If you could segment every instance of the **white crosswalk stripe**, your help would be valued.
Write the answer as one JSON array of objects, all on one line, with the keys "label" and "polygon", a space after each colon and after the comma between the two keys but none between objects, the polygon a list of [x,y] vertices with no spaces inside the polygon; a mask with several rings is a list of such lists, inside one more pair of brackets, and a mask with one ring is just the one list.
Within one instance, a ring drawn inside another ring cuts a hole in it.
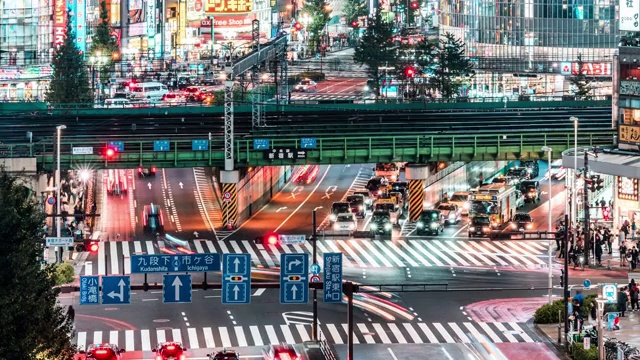
[{"label": "white crosswalk stripe", "polygon": [[[285,325],[245,326],[189,328],[127,330],[123,331],[78,331],[75,339],[79,349],[86,349],[89,339],[94,343],[100,343],[104,340],[116,344],[129,351],[149,351],[153,344],[166,341],[179,341],[191,349],[209,349],[218,346],[227,347],[260,346],[271,344],[287,343],[291,344],[309,341],[311,336],[311,324],[297,324]],[[354,327],[355,343],[378,344],[469,343],[482,336],[493,342],[530,343],[540,341],[539,337],[524,324],[512,323],[474,323],[470,322],[458,323],[453,322],[445,323],[392,323],[356,323]],[[347,343],[347,324],[319,324],[320,330],[330,343],[341,344]]]},{"label": "white crosswalk stripe", "polygon": [[[338,252],[343,254],[344,267],[372,268],[377,267],[398,267],[465,266],[485,267],[502,266],[529,267],[541,268],[546,266],[546,249],[531,245],[534,241],[519,241],[515,246],[507,241],[495,241],[475,239],[443,239],[420,240],[416,239],[389,241],[358,239],[339,240],[323,239],[318,240],[317,245],[319,257],[326,252]],[[161,249],[168,244],[162,241],[102,242],[97,255],[89,256],[80,275],[96,275],[129,274],[131,269],[129,259],[132,254],[162,254]],[[234,240],[214,241],[204,240],[189,240],[186,247],[197,253],[249,253],[254,265],[266,268],[279,267],[280,255],[284,253],[313,253],[311,244],[297,245],[266,245],[256,244],[250,240]]]}]

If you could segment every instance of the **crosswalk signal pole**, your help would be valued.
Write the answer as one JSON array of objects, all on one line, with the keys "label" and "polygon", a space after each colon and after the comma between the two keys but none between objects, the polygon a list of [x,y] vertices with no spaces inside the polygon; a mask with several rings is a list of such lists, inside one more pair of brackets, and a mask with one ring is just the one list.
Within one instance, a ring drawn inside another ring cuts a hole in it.
[{"label": "crosswalk signal pole", "polygon": [[347,360],[354,360],[353,351],[354,338],[353,317],[353,295],[357,290],[357,285],[355,285],[351,282],[345,282],[343,285],[343,290],[348,299],[348,347]]},{"label": "crosswalk signal pole", "polygon": [[[313,292],[313,313],[312,336],[312,340],[318,341],[318,315],[317,292],[317,288],[314,287]],[[317,242],[316,215],[316,211],[314,208],[312,215],[312,233],[313,255],[313,265],[317,264]]]},{"label": "crosswalk signal pole", "polygon": [[568,350],[568,342],[566,341],[566,337],[569,331],[568,308],[569,291],[568,284],[568,273],[569,239],[569,231],[570,227],[568,226],[569,222],[569,217],[567,213],[565,216],[565,224],[568,224],[565,226],[564,241],[564,271],[562,275],[564,277],[563,282],[564,315],[565,341],[565,346]]}]

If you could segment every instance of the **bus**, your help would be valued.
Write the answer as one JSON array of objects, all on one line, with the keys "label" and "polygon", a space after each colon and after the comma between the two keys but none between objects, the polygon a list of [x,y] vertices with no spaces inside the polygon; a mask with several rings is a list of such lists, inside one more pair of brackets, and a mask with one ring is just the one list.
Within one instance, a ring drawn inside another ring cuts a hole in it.
[{"label": "bus", "polygon": [[400,171],[396,163],[377,163],[375,169],[375,177],[383,177],[391,182],[398,181]]},{"label": "bus", "polygon": [[469,194],[469,199],[470,205],[469,214],[471,218],[477,215],[488,215],[491,220],[491,225],[494,229],[499,228],[510,221],[510,219],[516,211],[517,205],[518,190],[513,186],[497,183],[482,186],[476,191]]}]

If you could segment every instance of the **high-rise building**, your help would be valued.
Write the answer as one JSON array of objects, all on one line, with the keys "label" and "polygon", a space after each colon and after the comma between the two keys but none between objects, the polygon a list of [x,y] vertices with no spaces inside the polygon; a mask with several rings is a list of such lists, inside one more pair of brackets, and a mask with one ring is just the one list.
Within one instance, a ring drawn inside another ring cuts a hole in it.
[{"label": "high-rise building", "polygon": [[52,26],[56,18],[52,12],[57,8],[64,8],[65,0],[0,0],[0,101],[15,100],[43,99],[52,72],[50,65],[52,51],[53,31]]},{"label": "high-rise building", "polygon": [[[594,95],[609,95],[611,91],[612,58],[617,44],[618,25],[616,3],[610,0],[440,0],[437,6],[440,33],[451,32],[466,43],[467,53],[474,61],[478,70],[473,91],[477,96],[536,95],[571,96],[572,92],[568,77],[580,72],[594,78],[599,85],[594,91]],[[582,69],[578,69],[579,55],[583,63]]]}]

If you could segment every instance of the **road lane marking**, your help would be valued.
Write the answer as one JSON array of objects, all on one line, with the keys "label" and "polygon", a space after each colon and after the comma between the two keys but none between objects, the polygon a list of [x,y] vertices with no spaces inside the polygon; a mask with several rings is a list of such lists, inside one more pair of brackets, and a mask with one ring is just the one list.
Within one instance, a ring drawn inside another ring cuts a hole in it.
[{"label": "road lane marking", "polygon": [[[396,242],[403,248],[405,249],[412,255],[423,265],[428,267],[433,265],[428,262],[419,254],[406,242],[403,240],[397,240]],[[404,254],[406,253],[400,249],[397,250],[401,253]]]},{"label": "road lane marking", "polygon": [[389,323],[388,326],[399,344],[407,344],[407,341],[398,327],[395,323]]},{"label": "road lane marking", "polygon": [[251,326],[249,327],[250,329],[251,335],[253,339],[254,346],[263,346],[264,344],[261,337],[258,326]]},{"label": "road lane marking", "polygon": [[508,331],[502,323],[498,322],[495,322],[493,323],[500,332],[506,337],[509,342],[518,342],[516,338]]},{"label": "road lane marking", "polygon": [[455,332],[459,339],[461,339],[463,343],[470,343],[471,341],[457,324],[455,323],[450,322],[449,324],[448,322],[449,327]]},{"label": "road lane marking", "polygon": [[230,347],[232,346],[228,331],[226,327],[219,327],[218,329],[219,333],[222,343],[222,347]]},{"label": "road lane marking", "polygon": [[288,344],[295,344],[296,342],[292,334],[288,325],[283,325],[285,324],[281,325],[280,324],[281,330],[285,338],[285,342]]},{"label": "road lane marking", "polygon": [[[370,241],[363,241],[363,244],[370,249],[373,254],[379,258],[386,267],[393,267],[393,265],[372,245]],[[361,249],[359,243],[357,248]],[[404,265],[401,263],[400,268]],[[360,250],[364,252],[364,249]],[[353,240],[351,241],[355,241],[357,240]]]},{"label": "road lane marking", "polygon": [[364,338],[366,343],[369,344],[374,344],[376,343],[374,338],[370,334],[369,330],[368,329],[364,323],[358,323],[357,326]]},{"label": "road lane marking", "polygon": [[[150,331],[146,329],[142,330],[141,331],[141,336],[142,350],[145,351],[151,351],[152,347],[151,349]],[[133,348],[128,348],[124,350],[130,351],[134,351],[136,347],[131,347]]]},{"label": "road lane marking", "polygon": [[278,345],[279,343],[274,327],[275,326],[270,325],[266,325],[265,328],[265,330],[269,339],[270,346],[271,345]]},{"label": "road lane marking", "polygon": [[165,330],[163,329],[157,329],[156,332],[157,338],[157,342],[159,343],[163,343],[167,341],[166,338]]},{"label": "road lane marking", "polygon": [[418,323],[418,326],[427,337],[430,343],[439,343],[438,339],[428,327],[425,323]]},{"label": "road lane marking", "polygon": [[419,344],[423,342],[421,338],[417,332],[414,328],[411,323],[403,323],[404,327],[407,331],[412,339],[413,343]]},{"label": "road lane marking", "polygon": [[87,333],[85,332],[79,332],[77,337],[77,341],[76,343],[79,350],[86,350],[86,339]]},{"label": "road lane marking", "polygon": [[[348,328],[348,324],[344,323],[343,322],[342,327],[346,334],[349,334]],[[353,343],[356,344],[360,344],[360,343],[357,337],[355,336],[353,336]]]},{"label": "road lane marking", "polygon": [[454,233],[453,237],[459,236],[457,235],[465,229],[469,227],[468,226],[470,225],[466,224],[464,226],[460,228],[457,232]]},{"label": "road lane marking", "polygon": [[479,324],[480,326],[484,331],[491,339],[494,343],[502,343],[502,341],[500,337],[491,329],[487,323],[481,322]]},{"label": "road lane marking", "polygon": [[296,327],[301,339],[303,342],[310,341],[311,339],[307,331],[305,326],[301,324],[297,324]]},{"label": "road lane marking", "polygon": [[517,331],[519,336],[526,342],[533,342],[533,338],[532,340],[525,331],[515,322],[509,322],[508,324],[516,331]]},{"label": "road lane marking", "polygon": [[239,347],[245,347],[248,345],[247,342],[242,326],[235,326],[234,328]]},{"label": "road lane marking", "polygon": [[477,259],[466,252],[457,247],[455,242],[451,240],[445,240],[446,244],[455,252],[459,253],[462,256],[468,259],[473,263],[478,266],[482,266],[484,265],[477,260]]},{"label": "road lane marking", "polygon": [[446,330],[441,323],[434,323],[433,326],[444,339],[447,343],[455,343],[455,341]]},{"label": "road lane marking", "polygon": [[95,333],[94,331],[93,344],[101,344],[102,342],[102,331],[96,331]]},{"label": "road lane marking", "polygon": [[210,327],[204,327],[203,330],[205,342],[207,348],[214,348],[215,346],[215,341],[213,335],[212,328]]},{"label": "road lane marking", "polygon": [[373,323],[372,325],[376,333],[381,340],[383,344],[390,344],[392,343],[390,339],[387,335],[385,330],[380,323]]},{"label": "road lane marking", "polygon": [[106,264],[105,259],[106,261],[105,242],[98,247],[98,275],[106,275]]},{"label": "road lane marking", "polygon": [[326,177],[328,173],[331,168],[331,165],[328,165],[322,177],[318,182],[311,192],[309,194],[299,205],[293,212],[288,215],[286,219],[273,231],[277,232],[304,204],[310,199]]},{"label": "road lane marking", "polygon": [[188,328],[187,331],[188,336],[189,340],[189,347],[193,349],[199,348],[199,343],[196,329],[194,328]]},{"label": "road lane marking", "polygon": [[342,338],[339,333],[338,330],[334,324],[328,324],[327,327],[331,336],[333,339],[333,343],[336,344],[344,344],[344,342],[342,340]]},{"label": "road lane marking", "polygon": [[115,331],[113,330],[109,332],[109,343],[117,345],[120,347],[123,347],[118,344],[118,331]]}]

